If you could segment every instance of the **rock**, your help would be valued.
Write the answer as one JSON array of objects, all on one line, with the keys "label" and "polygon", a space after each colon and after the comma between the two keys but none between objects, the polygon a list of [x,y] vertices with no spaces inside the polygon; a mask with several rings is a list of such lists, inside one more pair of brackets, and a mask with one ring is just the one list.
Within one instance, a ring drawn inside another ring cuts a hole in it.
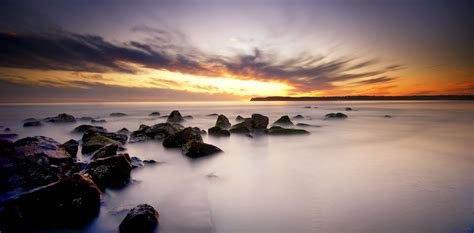
[{"label": "rock", "polygon": [[133,131],[130,136],[130,143],[139,142],[150,140],[162,140],[169,136],[169,135],[174,134],[182,130],[184,127],[179,124],[175,123],[158,123],[160,124],[156,124],[151,127],[144,127],[136,131]]},{"label": "rock", "polygon": [[151,159],[152,160],[143,160],[143,163],[150,164],[156,164],[157,162],[156,161]]},{"label": "rock", "polygon": [[212,117],[220,115],[216,113],[214,113],[206,115],[208,117]]},{"label": "rock", "polygon": [[191,158],[197,158],[217,153],[222,151],[221,149],[213,145],[205,143],[201,141],[192,140],[185,144],[182,148],[182,150],[183,154]]},{"label": "rock", "polygon": [[237,124],[233,125],[229,131],[232,133],[246,134],[251,132],[252,130],[252,119],[250,118],[248,118],[244,120],[244,121]]},{"label": "rock", "polygon": [[392,116],[390,115],[384,115],[385,118],[392,118]]},{"label": "rock", "polygon": [[130,133],[130,132],[127,128],[123,128],[117,131],[118,134],[126,135],[129,135]]},{"label": "rock", "polygon": [[127,135],[111,132],[95,132],[91,131],[93,132],[88,132],[84,133],[82,139],[83,143],[87,142],[90,138],[96,135],[101,135],[103,136],[119,142],[122,144],[122,145],[127,143],[128,137]]},{"label": "rock", "polygon": [[169,148],[177,148],[181,147],[185,144],[190,141],[198,141],[202,142],[202,138],[200,134],[200,130],[201,129],[197,128],[188,127],[184,129],[183,130],[176,133],[168,136],[163,142],[163,146]]},{"label": "rock", "polygon": [[294,135],[309,134],[309,132],[305,130],[301,129],[281,128],[283,127],[277,126],[273,126],[265,132],[268,134],[273,135]]},{"label": "rock", "polygon": [[130,173],[132,169],[131,159],[127,153],[110,156],[105,158],[99,158],[91,161],[87,167],[86,172],[91,176],[93,181],[101,188],[110,187],[120,187],[128,183],[130,177]]},{"label": "rock", "polygon": [[344,114],[339,112],[337,113],[330,113],[325,115],[326,119],[343,119],[347,118],[347,115]]},{"label": "rock", "polygon": [[42,126],[42,123],[38,120],[34,118],[29,118],[22,121],[24,122],[23,127],[35,127]]},{"label": "rock", "polygon": [[28,137],[15,141],[14,145],[15,149],[15,155],[20,159],[27,159],[36,162],[41,165],[48,165],[51,163],[61,162],[67,160],[71,160],[72,156],[68,153],[63,145],[54,140],[54,139],[42,136],[35,136],[33,137]]},{"label": "rock", "polygon": [[293,119],[301,119],[305,118],[301,115],[299,114],[295,116],[294,115]]},{"label": "rock", "polygon": [[222,115],[219,115],[216,121],[216,122],[215,126],[219,127],[223,129],[227,129],[231,127],[231,123],[230,122],[226,116],[221,114]]},{"label": "rock", "polygon": [[206,130],[200,130],[200,134],[202,135],[206,135],[207,134]]},{"label": "rock", "polygon": [[139,127],[139,130],[145,130],[151,128],[150,126],[143,124],[142,123]]},{"label": "rock", "polygon": [[308,109],[312,108],[310,107],[312,106],[306,106],[303,108]]},{"label": "rock", "polygon": [[215,127],[212,127],[208,129],[209,135],[218,136],[230,136],[230,132],[229,131],[218,126],[213,126]]},{"label": "rock", "polygon": [[184,121],[184,119],[181,115],[179,111],[175,110],[174,111],[173,110],[169,116],[168,115],[167,121],[170,122],[178,123]]},{"label": "rock", "polygon": [[91,123],[95,124],[100,123],[106,123],[106,120],[105,119],[101,119],[97,120],[93,119],[92,118]]},{"label": "rock", "polygon": [[74,139],[70,139],[70,140],[64,143],[63,146],[65,148],[66,152],[68,152],[72,157],[76,157],[78,150],[79,143],[75,140]]},{"label": "rock", "polygon": [[280,117],[278,120],[273,123],[273,125],[283,125],[281,126],[289,125],[293,125],[293,123],[287,115]]},{"label": "rock", "polygon": [[160,116],[160,113],[158,112],[153,112],[148,115],[150,116]]},{"label": "rock", "polygon": [[297,123],[296,126],[303,127],[322,127],[318,125],[314,125],[305,123]]},{"label": "rock", "polygon": [[11,129],[7,127],[7,128],[4,129],[4,132],[10,132],[11,130]]},{"label": "rock", "polygon": [[46,122],[55,123],[72,123],[76,122],[76,120],[74,116],[66,114],[67,113],[62,113],[57,116],[53,117],[49,117],[44,119]]},{"label": "rock", "polygon": [[122,117],[127,116],[127,114],[119,112],[114,112],[116,113],[110,113],[110,115],[108,116],[113,117]]},{"label": "rock", "polygon": [[94,118],[92,117],[81,117],[77,120],[82,121],[88,121],[89,122],[94,120]]},{"label": "rock", "polygon": [[94,152],[93,153],[91,157],[93,159],[106,158],[117,154],[117,152],[119,145],[114,143],[110,143],[112,144],[108,144],[103,147],[99,149]]},{"label": "rock", "polygon": [[18,134],[12,133],[9,133],[5,134],[0,134],[0,140],[10,140],[14,139],[18,137]]},{"label": "rock", "polygon": [[121,223],[119,227],[119,233],[150,233],[154,231],[157,226],[159,222],[159,213],[151,206],[147,204],[140,204],[129,211],[126,216]]},{"label": "rock", "polygon": [[265,130],[267,127],[269,120],[269,118],[260,114],[252,114],[251,118],[252,120],[252,127],[253,129],[258,131],[259,130]]},{"label": "rock", "polygon": [[235,120],[238,122],[241,122],[245,120],[245,118],[241,117],[243,116],[238,115]]},{"label": "rock", "polygon": [[95,132],[107,132],[107,129],[103,127],[99,126],[87,125],[83,124],[78,126],[71,131],[73,133],[78,133]]},{"label": "rock", "polygon": [[191,120],[194,118],[190,115],[185,115],[187,116],[183,116],[183,119]]},{"label": "rock", "polygon": [[84,136],[83,139],[82,149],[81,150],[83,154],[87,154],[92,153],[98,150],[107,145],[112,144],[120,145],[120,142],[99,134],[93,133],[92,135],[88,136],[87,135],[87,140],[84,140]]},{"label": "rock", "polygon": [[99,211],[102,193],[91,179],[85,175],[77,173],[60,181],[32,190],[21,195],[2,204],[0,208],[0,230],[7,232],[29,232],[42,227],[77,227],[88,223],[96,217]]},{"label": "rock", "polygon": [[135,157],[131,157],[131,161],[132,169],[135,168],[141,167],[145,165],[144,164],[143,161],[139,159],[140,158],[133,156]]},{"label": "rock", "polygon": [[348,107],[346,107],[345,110],[348,111],[352,111],[352,108]]}]

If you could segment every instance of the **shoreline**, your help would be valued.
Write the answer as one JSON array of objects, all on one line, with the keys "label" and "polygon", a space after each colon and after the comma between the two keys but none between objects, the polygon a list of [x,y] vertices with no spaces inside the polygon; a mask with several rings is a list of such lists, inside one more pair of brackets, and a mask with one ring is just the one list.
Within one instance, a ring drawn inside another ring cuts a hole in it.
[{"label": "shoreline", "polygon": [[450,101],[454,100],[465,101],[474,101],[474,95],[433,95],[429,96],[337,96],[329,97],[287,97],[279,96],[261,97],[257,97],[250,99],[251,102],[262,101],[400,101],[398,100],[407,101],[424,101],[445,100]]}]

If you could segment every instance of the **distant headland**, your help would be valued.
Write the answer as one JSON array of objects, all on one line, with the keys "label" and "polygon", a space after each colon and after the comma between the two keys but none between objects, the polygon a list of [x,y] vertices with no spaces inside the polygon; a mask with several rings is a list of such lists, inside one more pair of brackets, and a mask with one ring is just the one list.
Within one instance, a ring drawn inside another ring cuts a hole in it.
[{"label": "distant headland", "polygon": [[280,96],[260,97],[256,97],[251,99],[250,101],[372,101],[383,101],[406,100],[470,100],[474,100],[474,95],[421,95],[419,96],[338,96],[316,97],[290,97]]}]

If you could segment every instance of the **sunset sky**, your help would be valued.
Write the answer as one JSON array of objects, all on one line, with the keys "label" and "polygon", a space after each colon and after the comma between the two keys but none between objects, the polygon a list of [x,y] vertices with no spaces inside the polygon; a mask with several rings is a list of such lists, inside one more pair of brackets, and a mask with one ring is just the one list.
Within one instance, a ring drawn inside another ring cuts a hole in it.
[{"label": "sunset sky", "polygon": [[308,96],[474,94],[474,10],[473,1],[421,1],[417,0],[361,1],[269,1],[196,1],[44,1],[0,1],[0,102],[77,102],[100,101],[178,101],[245,100],[259,96]]}]

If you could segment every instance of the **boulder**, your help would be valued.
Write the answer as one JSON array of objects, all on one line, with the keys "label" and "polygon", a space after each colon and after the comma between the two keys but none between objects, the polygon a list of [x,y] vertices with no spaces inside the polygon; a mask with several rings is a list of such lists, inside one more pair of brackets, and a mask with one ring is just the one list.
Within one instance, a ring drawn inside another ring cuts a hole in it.
[{"label": "boulder", "polygon": [[82,148],[81,150],[83,154],[87,154],[92,153],[98,150],[107,145],[112,144],[120,145],[121,143],[117,141],[102,135],[93,133],[95,134],[92,135],[87,137],[87,141],[86,139],[85,141],[83,136],[83,141]]},{"label": "boulder", "polygon": [[42,126],[42,124],[39,120],[32,118],[28,118],[30,119],[26,119],[23,124],[23,127],[35,127]]},{"label": "boulder", "polygon": [[90,138],[94,136],[99,135],[106,137],[119,142],[122,144],[126,144],[128,137],[127,135],[120,134],[112,132],[87,132],[83,134],[82,139],[83,143],[87,142]]},{"label": "boulder", "polygon": [[310,107],[312,106],[306,106],[303,108],[308,109],[312,108]]},{"label": "boulder", "polygon": [[140,127],[140,129],[136,131],[133,131],[130,136],[130,143],[139,142],[150,140],[162,140],[169,136],[169,135],[174,134],[182,130],[184,127],[179,124],[175,123],[160,123],[154,125],[150,127]]},{"label": "boulder", "polygon": [[218,116],[216,122],[215,126],[219,127],[223,129],[227,129],[231,127],[231,123],[230,122],[226,116],[221,114],[221,115]]},{"label": "boulder", "polygon": [[346,107],[345,110],[348,111],[352,111],[352,108],[348,107]]},{"label": "boulder", "polygon": [[79,143],[75,140],[74,139],[70,139],[70,140],[64,143],[63,146],[65,148],[66,152],[68,152],[72,157],[76,157],[78,150]]},{"label": "boulder", "polygon": [[252,114],[251,119],[252,119],[251,124],[252,122],[252,129],[257,130],[264,130],[267,128],[269,120],[269,118],[260,114]]},{"label": "boulder", "polygon": [[183,144],[182,150],[183,154],[191,158],[197,158],[217,153],[222,151],[221,149],[213,145],[205,143],[201,141],[191,140],[193,141],[190,141],[184,145]]},{"label": "boulder", "polygon": [[97,119],[93,119],[92,118],[91,123],[95,124],[102,123],[106,123],[106,120],[104,119],[99,119],[95,120]]},{"label": "boulder", "polygon": [[132,169],[131,159],[127,153],[110,156],[105,158],[99,158],[91,161],[87,167],[86,172],[91,176],[93,181],[101,188],[110,187],[120,187],[128,183],[130,177],[130,173]]},{"label": "boulder", "polygon": [[42,136],[35,136],[33,137],[28,137],[15,141],[14,145],[15,149],[15,156],[20,159],[25,159],[36,162],[41,165],[47,165],[51,163],[55,163],[65,161],[69,161],[73,158],[66,150],[64,146],[56,141],[54,139]]},{"label": "boulder", "polygon": [[238,115],[235,120],[238,122],[241,122],[245,120],[245,118],[241,117],[243,116]]},{"label": "boulder", "polygon": [[83,124],[78,126],[71,131],[73,133],[78,133],[95,132],[107,132],[107,129],[103,127],[99,126],[96,126]]},{"label": "boulder", "polygon": [[118,134],[126,135],[129,135],[130,133],[130,132],[127,128],[123,128],[117,131]]},{"label": "boulder", "polygon": [[135,168],[141,167],[144,166],[144,162],[140,159],[137,157],[133,156],[132,158],[131,156],[131,161],[132,169]]},{"label": "boulder", "polygon": [[153,112],[148,115],[150,116],[160,116],[160,113],[158,112]]},{"label": "boulder", "polygon": [[62,113],[58,115],[59,116],[45,118],[44,121],[52,123],[72,123],[76,122],[76,120],[74,116],[66,114],[67,113]]},{"label": "boulder", "polygon": [[116,113],[110,113],[110,115],[108,116],[113,117],[122,117],[127,116],[127,114],[119,112],[114,112]]},{"label": "boulder", "polygon": [[179,111],[175,110],[171,112],[167,119],[168,122],[172,122],[177,123],[184,121],[184,119],[181,115]]},{"label": "boulder", "polygon": [[229,131],[232,133],[245,134],[247,134],[251,132],[252,130],[252,119],[250,118],[246,118],[244,121],[237,124],[233,125]]},{"label": "boulder", "polygon": [[185,144],[190,141],[201,141],[202,143],[202,137],[200,133],[200,129],[196,127],[188,127],[184,129],[183,130],[176,133],[168,136],[163,142],[163,146],[169,148],[177,148],[181,147]]},{"label": "boulder", "polygon": [[91,179],[87,176],[82,174],[77,173],[60,181],[32,190],[21,195],[14,199],[4,202],[0,208],[0,229],[4,232],[29,232],[39,228],[48,227],[77,227],[88,223],[96,217],[100,208],[102,193]]},{"label": "boulder", "polygon": [[283,126],[288,125],[293,125],[293,123],[287,115],[281,117],[272,124],[274,125],[279,125]]},{"label": "boulder", "polygon": [[119,145],[115,143],[110,143],[112,144],[108,144],[92,153],[92,154],[91,158],[94,159],[104,158],[112,156],[117,154],[117,152]]},{"label": "boulder", "polygon": [[309,132],[305,130],[301,129],[284,128],[279,126],[273,126],[265,132],[268,134],[273,135],[296,135],[309,134]]},{"label": "boulder", "polygon": [[301,119],[305,118],[301,115],[299,114],[295,116],[294,115],[293,119]]},{"label": "boulder", "polygon": [[140,204],[129,211],[126,216],[121,223],[119,227],[119,233],[150,233],[154,231],[157,226],[159,222],[159,213],[151,206],[147,204]]},{"label": "boulder", "polygon": [[330,113],[325,115],[325,118],[328,119],[344,119],[348,117],[348,116],[342,113],[338,112],[339,113]]},{"label": "boulder", "polygon": [[218,126],[213,126],[215,127],[212,127],[208,129],[209,135],[216,136],[230,136],[230,134],[229,130],[225,129],[222,129],[222,128]]},{"label": "boulder", "polygon": [[157,162],[155,160],[151,159],[149,160],[143,160],[143,163],[148,164],[156,164]]}]

